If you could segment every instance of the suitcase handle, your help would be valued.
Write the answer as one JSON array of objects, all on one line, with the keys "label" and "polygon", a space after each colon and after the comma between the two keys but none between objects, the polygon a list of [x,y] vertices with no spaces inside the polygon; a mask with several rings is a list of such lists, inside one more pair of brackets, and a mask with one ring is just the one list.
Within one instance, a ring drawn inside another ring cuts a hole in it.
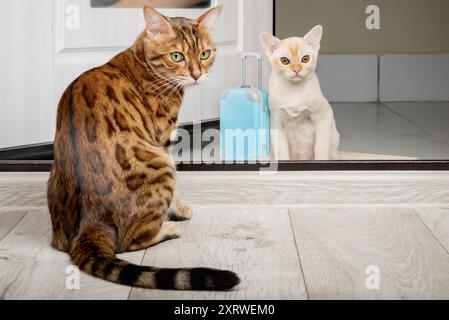
[{"label": "suitcase handle", "polygon": [[249,87],[246,83],[247,71],[247,59],[250,58],[256,58],[258,62],[258,88],[262,90],[262,55],[258,53],[257,53],[245,52],[247,53],[242,53],[241,58],[241,65],[242,63],[241,70],[241,86],[242,88]]}]

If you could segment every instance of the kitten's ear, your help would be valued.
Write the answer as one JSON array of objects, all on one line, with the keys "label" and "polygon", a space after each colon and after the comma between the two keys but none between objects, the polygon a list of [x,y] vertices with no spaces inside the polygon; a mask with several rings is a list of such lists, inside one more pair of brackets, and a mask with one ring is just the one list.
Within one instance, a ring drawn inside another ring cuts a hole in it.
[{"label": "kitten's ear", "polygon": [[212,32],[219,18],[223,8],[222,4],[209,10],[197,19],[197,21],[199,25],[199,27],[208,32]]},{"label": "kitten's ear", "polygon": [[279,49],[282,43],[282,41],[274,36],[268,33],[265,32],[261,34],[260,39],[261,43],[265,50],[268,56],[272,56],[275,50]]},{"label": "kitten's ear", "polygon": [[321,25],[317,25],[304,36],[304,40],[308,42],[316,51],[319,51],[320,49],[320,44],[323,33],[323,28]]},{"label": "kitten's ear", "polygon": [[146,23],[146,31],[147,35],[151,38],[156,39],[163,37],[174,37],[175,35],[174,31],[168,18],[161,14],[153,8],[149,7],[144,7],[144,15]]}]

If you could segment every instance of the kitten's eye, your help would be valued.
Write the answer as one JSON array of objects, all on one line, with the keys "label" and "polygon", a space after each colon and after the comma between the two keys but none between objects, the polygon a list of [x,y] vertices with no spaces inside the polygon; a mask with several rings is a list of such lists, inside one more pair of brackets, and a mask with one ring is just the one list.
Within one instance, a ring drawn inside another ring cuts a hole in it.
[{"label": "kitten's eye", "polygon": [[308,63],[310,61],[310,57],[311,56],[307,55],[303,57],[302,60],[303,63]]},{"label": "kitten's eye", "polygon": [[208,60],[210,58],[211,54],[211,50],[204,50],[201,54],[201,60]]},{"label": "kitten's eye", "polygon": [[173,52],[175,53],[171,53],[171,58],[174,62],[179,63],[185,60],[185,58],[183,54],[179,52]]},{"label": "kitten's eye", "polygon": [[284,65],[288,65],[290,64],[290,60],[288,58],[284,57],[281,58],[281,63]]}]

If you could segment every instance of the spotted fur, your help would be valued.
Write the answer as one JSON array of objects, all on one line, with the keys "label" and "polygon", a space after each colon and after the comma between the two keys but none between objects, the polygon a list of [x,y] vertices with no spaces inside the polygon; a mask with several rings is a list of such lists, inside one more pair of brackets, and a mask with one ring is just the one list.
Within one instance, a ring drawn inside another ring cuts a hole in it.
[{"label": "spotted fur", "polygon": [[[201,268],[191,269],[166,269],[138,266],[116,258],[117,253],[143,249],[180,236],[179,231],[171,222],[166,222],[167,214],[172,203],[175,191],[175,168],[168,149],[171,134],[176,128],[183,95],[182,81],[196,79],[207,74],[215,59],[215,50],[212,37],[212,23],[218,18],[221,8],[212,9],[197,20],[181,18],[168,18],[147,7],[144,11],[147,24],[147,28],[129,49],[118,55],[105,65],[85,72],[66,89],[59,104],[55,142],[55,160],[48,185],[48,201],[53,227],[52,246],[70,254],[72,260],[81,270],[109,281],[137,287],[168,289],[218,290],[232,288],[240,282],[233,272]],[[179,63],[172,60],[172,52],[184,53],[185,61]],[[205,50],[211,50],[210,58],[202,61],[199,55]]]}]

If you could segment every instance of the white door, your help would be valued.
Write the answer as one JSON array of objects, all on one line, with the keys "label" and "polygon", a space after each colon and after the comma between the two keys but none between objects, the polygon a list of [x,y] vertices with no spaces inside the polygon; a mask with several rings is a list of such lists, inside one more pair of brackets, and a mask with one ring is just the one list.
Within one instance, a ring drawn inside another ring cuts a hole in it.
[{"label": "white door", "polygon": [[[103,64],[115,55],[130,46],[136,37],[144,28],[142,9],[91,9],[89,0],[2,0],[2,9],[0,13],[1,29],[5,31],[0,34],[0,148],[11,146],[52,141],[54,136],[57,104],[62,93],[72,80],[88,69]],[[273,0],[213,0],[212,5],[224,4],[224,11],[216,31],[218,57],[210,80],[200,86],[188,89],[180,118],[181,124],[217,119],[219,115],[218,103],[221,91],[240,84],[240,54],[244,51],[261,51],[258,38],[262,31],[272,31],[273,19]],[[195,18],[202,14],[205,9],[169,9],[160,11],[170,16],[183,16]],[[255,70],[248,75],[255,81]]]}]

